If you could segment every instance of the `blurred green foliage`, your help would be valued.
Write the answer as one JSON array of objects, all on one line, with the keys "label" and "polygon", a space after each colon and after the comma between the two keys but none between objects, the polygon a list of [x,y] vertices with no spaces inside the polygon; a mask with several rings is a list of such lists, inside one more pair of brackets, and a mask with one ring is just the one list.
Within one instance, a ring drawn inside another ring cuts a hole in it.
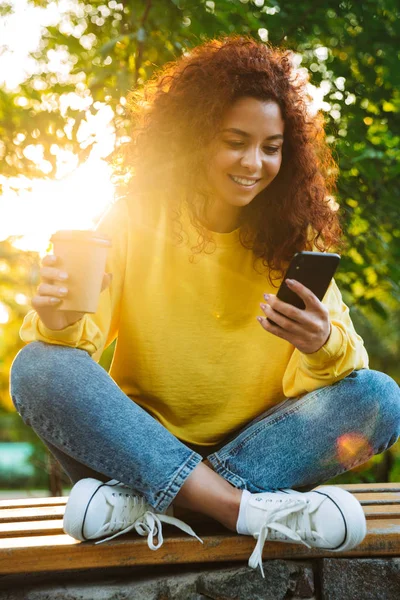
[{"label": "blurred green foliage", "polygon": [[[129,123],[124,112],[125,97],[129,89],[142,85],[159,67],[205,39],[232,33],[243,33],[291,49],[301,57],[301,65],[310,73],[312,85],[324,90],[326,128],[339,168],[337,195],[348,245],[336,278],[350,307],[356,328],[365,340],[371,359],[371,367],[384,371],[400,382],[399,350],[400,338],[400,226],[399,222],[400,172],[400,45],[400,7],[397,0],[323,0],[282,1],[272,0],[95,0],[89,2],[72,2],[57,24],[43,29],[40,47],[32,54],[37,70],[14,90],[0,89],[0,175],[11,176],[45,177],[44,173],[23,152],[29,144],[39,144],[52,169],[47,176],[53,177],[56,166],[56,148],[72,150],[83,162],[90,152],[94,138],[82,142],[79,133],[82,122],[106,103],[113,109],[117,145],[129,137]],[[8,266],[12,275],[0,271],[0,297],[9,306],[11,318],[7,326],[1,327],[0,360],[3,364],[0,387],[3,406],[11,407],[7,393],[9,364],[22,343],[18,338],[18,328],[26,308],[12,300],[18,292],[24,293],[36,277],[22,267],[26,256],[4,241],[0,261]],[[51,57],[61,51],[68,73],[62,74],[51,67]],[[87,100],[87,110],[78,110],[73,103],[72,92]],[[6,0],[0,6],[0,19],[12,12],[13,8]],[[30,0],[39,10],[48,3],[39,0]],[[110,347],[102,360],[108,366],[112,353]]]}]

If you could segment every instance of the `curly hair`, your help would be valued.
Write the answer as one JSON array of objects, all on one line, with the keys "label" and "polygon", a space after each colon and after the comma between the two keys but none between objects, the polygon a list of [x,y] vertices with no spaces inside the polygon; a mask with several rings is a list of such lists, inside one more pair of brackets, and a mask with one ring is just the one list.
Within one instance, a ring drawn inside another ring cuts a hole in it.
[{"label": "curly hair", "polygon": [[178,200],[184,194],[192,223],[199,232],[198,245],[192,249],[193,253],[207,251],[213,235],[203,227],[197,215],[204,214],[210,198],[205,185],[208,148],[221,124],[225,112],[240,97],[251,97],[263,101],[273,101],[279,105],[285,126],[281,168],[272,183],[241,210],[240,239],[243,246],[252,250],[256,258],[271,271],[281,273],[296,252],[313,247],[319,250],[339,249],[341,242],[341,230],[337,213],[331,206],[337,171],[330,149],[325,140],[324,123],[321,115],[311,116],[308,108],[309,98],[306,92],[307,78],[300,76],[293,63],[291,51],[277,48],[257,41],[250,36],[232,35],[206,41],[159,69],[143,87],[129,92],[127,105],[132,121],[131,141],[123,146],[119,153],[120,172],[125,176],[125,195],[133,201],[139,195],[166,202],[178,223],[180,214]]}]

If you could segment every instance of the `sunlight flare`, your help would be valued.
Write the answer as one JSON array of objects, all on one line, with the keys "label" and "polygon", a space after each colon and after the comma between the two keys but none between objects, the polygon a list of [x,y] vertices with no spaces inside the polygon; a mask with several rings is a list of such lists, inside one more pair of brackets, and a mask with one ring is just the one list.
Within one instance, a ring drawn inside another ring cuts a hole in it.
[{"label": "sunlight flare", "polygon": [[352,468],[353,465],[359,461],[364,463],[373,453],[373,452],[367,439],[363,434],[356,432],[350,432],[345,434],[344,434],[337,439],[336,448],[338,461],[347,469]]},{"label": "sunlight flare", "polygon": [[111,168],[105,161],[98,158],[89,158],[87,162],[79,167],[72,173],[61,180],[45,181],[39,180],[27,183],[27,187],[17,192],[12,189],[12,182],[8,181],[4,186],[4,195],[0,200],[0,241],[10,236],[23,236],[12,243],[15,247],[24,250],[38,251],[42,257],[48,251],[49,241],[52,234],[59,229],[90,229],[94,227],[101,215],[112,201],[114,196],[114,187],[110,180],[111,174]]}]

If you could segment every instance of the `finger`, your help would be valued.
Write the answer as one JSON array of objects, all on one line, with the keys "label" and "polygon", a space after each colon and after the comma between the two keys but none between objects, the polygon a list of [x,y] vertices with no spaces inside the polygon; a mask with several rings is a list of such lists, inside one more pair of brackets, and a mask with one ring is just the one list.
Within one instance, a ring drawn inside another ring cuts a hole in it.
[{"label": "finger", "polygon": [[45,283],[41,283],[37,289],[37,294],[32,298],[31,303],[32,307],[35,309],[46,307],[54,307],[59,306],[62,300],[68,293],[68,289],[64,286],[60,286],[52,285]]},{"label": "finger", "polygon": [[68,288],[64,285],[51,285],[47,283],[41,283],[37,289],[37,295],[42,296],[52,296],[61,298],[65,297],[68,293]]},{"label": "finger", "polygon": [[264,312],[267,318],[274,322],[278,326],[283,329],[290,332],[295,333],[299,331],[299,327],[298,327],[296,322],[288,318],[272,308],[270,305],[261,303],[260,306]]},{"label": "finger", "polygon": [[54,281],[56,280],[60,281],[64,281],[68,280],[68,274],[64,271],[58,269],[54,267],[50,267],[46,266],[40,269],[40,274],[42,279],[49,281]]},{"label": "finger", "polygon": [[63,299],[52,296],[47,296],[35,295],[31,301],[31,305],[35,310],[43,308],[55,307],[59,306]]},{"label": "finger", "polygon": [[286,279],[285,281],[288,287],[299,296],[303,301],[306,307],[312,309],[320,305],[320,301],[311,290],[299,282],[295,280],[290,279]]},{"label": "finger", "polygon": [[56,264],[57,264],[57,256],[53,255],[49,254],[51,255],[45,255],[42,260],[42,264],[46,266],[52,266]]},{"label": "finger", "polygon": [[273,334],[287,341],[291,341],[288,339],[294,335],[282,328],[276,324],[270,322],[267,318],[263,317],[257,317],[257,319],[265,331]]},{"label": "finger", "polygon": [[281,314],[285,315],[289,319],[298,323],[303,323],[305,319],[305,311],[279,299],[275,296],[269,296],[265,295],[264,297],[268,300],[268,304],[275,310]]}]

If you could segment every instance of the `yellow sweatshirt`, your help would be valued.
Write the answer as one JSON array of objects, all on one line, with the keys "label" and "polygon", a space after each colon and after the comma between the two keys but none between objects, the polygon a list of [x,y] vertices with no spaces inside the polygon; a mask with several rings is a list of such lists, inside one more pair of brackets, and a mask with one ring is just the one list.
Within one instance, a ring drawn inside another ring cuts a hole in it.
[{"label": "yellow sweatshirt", "polygon": [[225,234],[215,233],[215,252],[198,254],[192,262],[190,246],[196,243],[197,235],[186,214],[182,214],[184,243],[179,245],[174,241],[164,210],[149,211],[121,198],[105,214],[96,229],[112,237],[112,248],[109,254],[106,271],[114,273],[111,286],[101,294],[97,312],[60,331],[48,330],[33,309],[26,315],[20,331],[21,339],[27,343],[35,340],[85,349],[97,362],[106,347],[118,337],[109,374],[127,395],[151,414],[179,439],[200,446],[209,446],[219,443],[228,435],[286,397],[296,397],[344,378],[353,370],[368,367],[368,358],[362,340],[355,330],[336,283],[332,282],[323,302],[329,309],[332,331],[327,343],[314,354],[303,354],[287,342],[265,331],[256,320],[264,293],[277,294],[265,275],[253,269],[253,253],[240,244],[238,230]]}]

